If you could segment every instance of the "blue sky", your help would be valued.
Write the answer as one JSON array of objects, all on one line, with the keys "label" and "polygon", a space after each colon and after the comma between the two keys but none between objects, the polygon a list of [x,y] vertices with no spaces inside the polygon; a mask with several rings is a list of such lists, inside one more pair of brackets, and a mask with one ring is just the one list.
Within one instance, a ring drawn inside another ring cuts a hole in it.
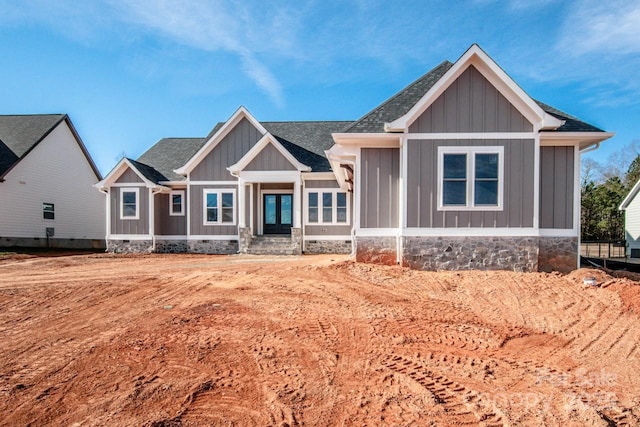
[{"label": "blue sky", "polygon": [[224,121],[242,104],[259,120],[355,120],[445,59],[454,61],[473,43],[479,43],[530,95],[617,135],[588,157],[601,161],[640,137],[640,2],[624,0],[534,0],[388,1],[366,0],[341,1],[109,0],[0,0],[0,114],[68,113],[103,174],[109,172],[123,152],[135,159],[162,137],[204,137],[218,121]]}]

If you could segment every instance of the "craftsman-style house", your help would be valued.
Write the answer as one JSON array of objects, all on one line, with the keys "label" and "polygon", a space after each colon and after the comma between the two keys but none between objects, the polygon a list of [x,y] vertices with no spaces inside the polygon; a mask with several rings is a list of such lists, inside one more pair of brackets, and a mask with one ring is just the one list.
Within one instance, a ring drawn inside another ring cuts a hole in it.
[{"label": "craftsman-style house", "polygon": [[442,63],[355,122],[260,122],[242,107],[203,138],[163,139],[136,160],[124,159],[96,186],[107,195],[108,250],[222,253],[355,253],[357,261],[399,263],[421,269],[458,269],[571,270],[577,266],[579,231],[579,155],[612,135],[529,97],[478,45],[473,45],[454,63]]}]

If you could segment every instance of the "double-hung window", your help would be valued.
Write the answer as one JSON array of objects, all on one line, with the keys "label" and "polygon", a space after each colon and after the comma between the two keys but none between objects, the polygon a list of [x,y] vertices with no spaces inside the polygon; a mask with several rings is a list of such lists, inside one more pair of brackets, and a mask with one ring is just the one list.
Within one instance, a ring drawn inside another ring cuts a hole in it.
[{"label": "double-hung window", "polygon": [[203,194],[204,198],[203,202],[204,212],[204,225],[235,225],[235,190],[219,189],[205,189]]},{"label": "double-hung window", "polygon": [[121,219],[135,220],[139,219],[139,188],[121,188],[120,195],[120,211]]},{"label": "double-hung window", "polygon": [[170,216],[184,216],[184,197],[185,193],[184,190],[175,190],[170,192],[169,201],[169,212]]},{"label": "double-hung window", "polygon": [[43,203],[43,219],[54,220],[55,218],[55,207],[53,203]]},{"label": "double-hung window", "polygon": [[500,146],[494,147],[438,147],[438,210],[501,210],[503,205],[504,148]]},{"label": "double-hung window", "polygon": [[317,190],[306,190],[306,202],[307,206],[306,213],[306,223],[323,225],[332,224],[349,224],[349,212],[348,197],[347,193],[335,189]]}]

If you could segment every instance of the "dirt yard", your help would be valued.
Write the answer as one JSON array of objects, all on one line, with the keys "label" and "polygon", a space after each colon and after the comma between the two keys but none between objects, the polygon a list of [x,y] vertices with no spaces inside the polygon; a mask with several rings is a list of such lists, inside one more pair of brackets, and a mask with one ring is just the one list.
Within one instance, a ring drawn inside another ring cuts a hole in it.
[{"label": "dirt yard", "polygon": [[[640,287],[633,281],[583,269],[569,275],[496,272],[417,272],[395,267],[356,264],[341,256],[275,257],[168,255],[129,256],[87,255],[52,258],[7,259],[0,261],[0,425],[145,425],[149,426],[232,425],[286,426],[379,425],[589,426],[640,425]],[[584,286],[583,277],[595,275],[601,287]]]}]

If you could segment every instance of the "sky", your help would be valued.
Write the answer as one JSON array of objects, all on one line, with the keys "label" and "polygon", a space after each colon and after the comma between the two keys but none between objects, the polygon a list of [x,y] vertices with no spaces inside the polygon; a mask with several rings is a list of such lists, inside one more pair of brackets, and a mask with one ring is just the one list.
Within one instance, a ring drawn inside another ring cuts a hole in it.
[{"label": "sky", "polygon": [[135,159],[163,137],[203,137],[220,121],[225,121],[243,104],[259,121],[356,120],[444,60],[455,61],[476,42],[531,96],[617,135],[584,157],[602,162],[640,137],[640,1],[624,0],[442,0],[335,0],[242,0],[55,0],[0,0],[0,114],[67,113],[102,173],[106,175],[123,155]]}]

